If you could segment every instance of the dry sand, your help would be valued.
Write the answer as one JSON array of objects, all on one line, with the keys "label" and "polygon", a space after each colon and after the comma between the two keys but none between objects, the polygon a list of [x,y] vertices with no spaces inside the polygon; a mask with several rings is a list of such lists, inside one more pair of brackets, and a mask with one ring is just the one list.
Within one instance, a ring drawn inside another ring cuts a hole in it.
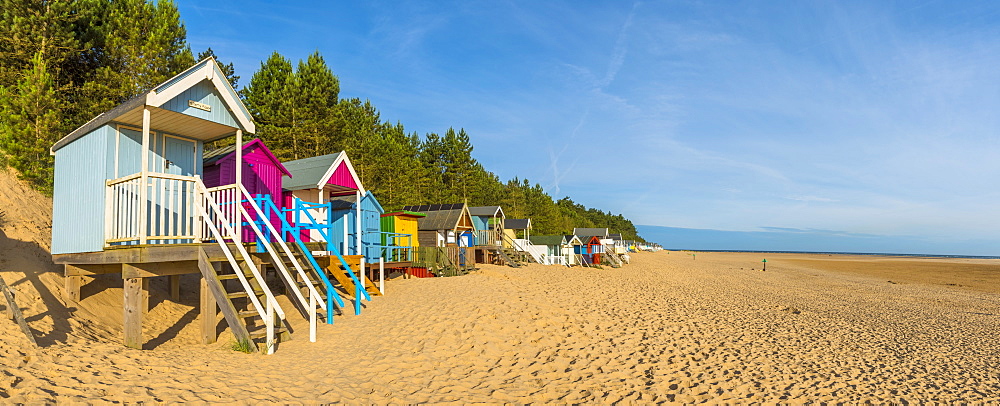
[{"label": "dry sand", "polygon": [[[0,274],[14,288],[43,349],[32,349],[12,321],[0,319],[0,402],[186,402],[519,403],[805,402],[1000,401],[1000,344],[1000,297],[994,289],[1000,277],[1000,260],[943,260],[768,254],[767,272],[760,271],[761,254],[699,253],[696,259],[684,252],[639,253],[625,269],[588,269],[533,265],[519,269],[491,266],[464,277],[388,281],[387,295],[370,302],[361,316],[340,316],[334,326],[321,325],[318,343],[309,343],[302,319],[289,313],[298,333],[272,356],[240,354],[227,349],[228,332],[214,345],[197,344],[195,277],[186,277],[181,303],[166,301],[166,281],[155,281],[145,331],[150,349],[141,351],[121,347],[121,281],[114,278],[98,279],[85,286],[79,309],[62,306],[59,270],[47,263],[47,224],[14,223],[8,216],[0,236]],[[10,214],[11,188],[19,186],[0,175],[0,206]]]}]

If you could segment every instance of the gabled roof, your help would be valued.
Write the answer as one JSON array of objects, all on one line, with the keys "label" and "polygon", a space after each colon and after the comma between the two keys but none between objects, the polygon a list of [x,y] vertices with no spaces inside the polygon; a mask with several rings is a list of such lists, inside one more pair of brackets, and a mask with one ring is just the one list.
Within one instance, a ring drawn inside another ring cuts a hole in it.
[{"label": "gabled roof", "polygon": [[561,235],[544,235],[542,236],[530,236],[529,240],[532,244],[539,245],[554,245],[556,246],[565,244],[565,238]]},{"label": "gabled roof", "polygon": [[608,228],[574,228],[573,234],[580,236],[582,241],[584,238],[582,237],[589,237],[593,236],[606,237],[608,234]]},{"label": "gabled roof", "polygon": [[[203,165],[208,166],[213,164],[217,165],[230,158],[235,158],[236,144],[231,145],[215,149],[204,153],[203,156]],[[243,147],[244,152],[251,150],[255,147],[260,148],[265,154],[281,171],[285,176],[292,177],[291,173],[284,166],[263,143],[260,139],[254,139],[245,143]]]},{"label": "gabled roof", "polygon": [[344,195],[342,196],[335,196],[330,198],[331,207],[333,210],[348,209],[353,208],[357,200],[355,195]]},{"label": "gabled roof", "polygon": [[469,207],[470,214],[474,216],[493,217],[504,217],[504,214],[500,206],[480,206],[476,207]]},{"label": "gabled roof", "polygon": [[182,135],[205,141],[211,141],[232,135],[236,128],[227,125],[160,108],[189,89],[206,80],[213,86],[218,93],[222,102],[233,116],[241,129],[248,133],[256,133],[255,125],[249,112],[227,80],[213,57],[208,57],[149,91],[142,93],[95,117],[59,140],[51,147],[50,152],[54,153],[71,142],[108,123],[114,122],[142,126],[143,107],[152,107],[151,112],[152,120],[158,130],[170,132],[181,132],[172,129],[171,125],[180,125],[196,123],[197,132],[185,131]]},{"label": "gabled roof", "polygon": [[469,210],[463,202],[462,204],[447,204],[431,205],[405,206],[403,210],[425,213],[426,217],[418,219],[418,230],[426,231],[437,230],[453,230],[457,229],[463,216],[468,216]]},{"label": "gabled roof", "polygon": [[425,214],[406,210],[396,211],[397,212],[385,213],[379,217],[388,217],[392,216],[405,217],[419,218],[427,216]]},{"label": "gabled roof", "polygon": [[619,234],[608,234],[608,238],[618,241],[621,241],[622,239],[622,234],[618,233]]},{"label": "gabled roof", "polygon": [[504,229],[519,230],[525,230],[531,228],[530,219],[506,219],[504,222]]},{"label": "gabled roof", "polygon": [[[357,201],[357,196],[353,194],[334,196],[330,198],[331,208],[334,210],[353,209]],[[372,202],[377,207],[379,211],[382,211],[382,207],[373,193],[369,192],[361,198],[363,202],[367,200]]]},{"label": "gabled roof", "polygon": [[565,239],[567,245],[582,245],[583,243],[581,239],[578,236],[574,235],[564,235],[564,239]]},{"label": "gabled roof", "polygon": [[337,153],[301,159],[288,162],[284,164],[292,175],[292,179],[284,179],[282,185],[285,190],[322,189],[327,185],[337,168],[343,164],[349,172],[350,176],[363,194],[366,192],[346,153],[342,151]]}]

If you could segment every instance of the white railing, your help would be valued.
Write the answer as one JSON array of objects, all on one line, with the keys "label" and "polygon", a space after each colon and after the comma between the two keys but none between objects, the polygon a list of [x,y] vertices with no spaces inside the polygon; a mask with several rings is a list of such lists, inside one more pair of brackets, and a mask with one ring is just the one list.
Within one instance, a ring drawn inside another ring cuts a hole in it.
[{"label": "white railing", "polygon": [[502,236],[501,238],[502,231],[498,230],[475,230],[476,238],[476,246],[501,246],[502,242]]},{"label": "white railing", "polygon": [[[261,219],[268,219],[260,206],[243,186],[239,184],[238,192],[249,204],[254,216],[241,205],[236,205],[242,218],[247,220],[250,227],[256,236],[258,243],[263,245],[266,251],[270,256],[279,273],[285,280],[288,286],[297,286],[298,281],[293,277],[292,272],[284,263],[286,258],[290,261],[296,273],[305,283],[309,296],[308,301],[299,289],[291,289],[293,298],[298,299],[300,306],[308,312],[310,324],[310,342],[316,342],[317,312],[321,309],[326,309],[327,305],[316,288],[316,284],[309,276],[291,248],[286,244],[282,238],[275,238],[280,250],[276,249],[271,243],[263,230],[253,221],[254,217]],[[281,236],[270,220],[261,221],[265,227],[270,236]],[[334,298],[327,298],[328,301]]]},{"label": "white railing", "polygon": [[567,256],[561,255],[553,255],[543,254],[541,257],[543,265],[558,265],[569,266],[569,260]]},{"label": "white railing", "polygon": [[[265,345],[267,354],[274,353],[275,334],[281,320],[285,320],[285,314],[271,291],[257,266],[252,260],[250,255],[242,244],[233,244],[245,265],[257,280],[258,284],[264,295],[265,303],[261,303],[244,273],[240,263],[233,254],[225,240],[234,238],[236,232],[232,225],[223,223],[221,229],[210,219],[225,217],[218,202],[214,200],[201,181],[196,178],[194,187],[197,197],[193,204],[196,214],[203,222],[210,235],[219,245],[245,291],[253,307],[264,322],[266,331]],[[275,315],[279,320],[275,321]]]},{"label": "white railing", "polygon": [[[194,185],[200,180],[196,177],[154,173],[147,173],[145,186],[142,185],[142,178],[139,173],[106,182],[105,223],[105,240],[107,245],[130,242],[151,241],[161,243],[177,243],[198,241],[203,234],[193,209],[197,193]],[[144,186],[147,198],[143,202],[141,198]],[[145,209],[145,216],[141,215]]]},{"label": "white railing", "polygon": [[[212,212],[208,213],[209,217],[207,221],[202,224],[205,228],[209,222],[216,228],[222,229],[226,226],[234,227],[237,218],[239,218],[239,207],[237,195],[238,192],[235,184],[232,184],[210,188],[206,188],[205,193],[211,200],[217,204],[220,210],[217,212]],[[212,239],[206,228],[201,235],[201,239]],[[228,239],[232,240],[233,236],[227,236]]]},{"label": "white railing", "polygon": [[528,253],[536,262],[541,264],[544,263],[541,255],[545,255],[547,252],[547,248],[543,246],[542,247],[536,246],[526,239],[512,239],[512,244],[516,250]]}]

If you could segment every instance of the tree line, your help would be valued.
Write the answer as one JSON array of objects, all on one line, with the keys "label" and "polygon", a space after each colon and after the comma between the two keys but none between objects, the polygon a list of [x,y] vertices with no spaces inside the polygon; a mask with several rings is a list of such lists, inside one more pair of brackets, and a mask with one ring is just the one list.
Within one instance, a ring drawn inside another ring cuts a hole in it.
[{"label": "tree line", "polygon": [[[501,205],[509,218],[532,218],[533,235],[570,233],[574,227],[607,227],[629,239],[638,239],[634,225],[625,217],[580,205],[567,197],[555,201],[539,184],[518,178],[503,181],[474,158],[471,136],[463,129],[421,135],[406,131],[402,123],[384,120],[370,100],[339,97],[339,79],[318,51],[295,63],[275,51],[241,87],[232,64],[219,64],[257,122],[257,135],[283,161],[346,151],[367,188],[375,192],[386,210],[394,210],[406,205],[465,202],[472,206]],[[169,0],[86,0],[64,1],[0,0],[0,163],[15,168],[21,177],[43,192],[52,192],[53,159],[47,151],[56,141],[95,116],[155,86],[207,56],[216,56],[210,48],[195,56],[186,42],[186,29],[175,4]]]}]

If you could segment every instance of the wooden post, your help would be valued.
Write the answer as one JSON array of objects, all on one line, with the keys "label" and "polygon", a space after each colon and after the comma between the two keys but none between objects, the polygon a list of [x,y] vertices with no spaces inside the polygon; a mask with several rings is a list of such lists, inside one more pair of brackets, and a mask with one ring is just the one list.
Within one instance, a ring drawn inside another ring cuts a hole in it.
[{"label": "wooden post", "polygon": [[142,321],[144,310],[148,308],[148,278],[124,278],[124,316],[123,320],[124,326],[124,344],[128,347],[138,349],[142,349],[143,340],[142,335]]},{"label": "wooden post", "polygon": [[[216,333],[218,305],[214,296],[210,290],[207,281],[203,275],[200,279],[200,318],[202,341],[205,344],[210,344],[216,342],[217,337]],[[219,263],[212,264],[218,269]]]},{"label": "wooden post", "polygon": [[144,107],[143,111],[142,126],[142,139],[139,196],[139,245],[147,244],[148,208],[148,180],[147,173],[149,166],[148,158],[150,150],[150,112],[148,107]]},{"label": "wooden post", "polygon": [[[343,244],[343,248],[341,252],[345,255],[349,255],[350,254],[348,250],[349,244],[349,237],[348,216],[346,211],[342,216],[344,235]],[[333,210],[328,210],[331,211]]]},{"label": "wooden post", "polygon": [[79,269],[72,264],[64,264],[64,299],[67,304],[77,304],[80,300],[80,291],[82,283],[82,276],[73,274]]},{"label": "wooden post", "polygon": [[362,221],[362,195],[359,189],[356,193],[356,229],[355,227],[356,235],[356,243],[357,255],[366,255],[363,251],[362,236],[362,228],[363,230]]},{"label": "wooden post", "polygon": [[[317,299],[315,294],[310,290],[309,305],[310,334],[310,342],[316,342],[317,320]],[[332,298],[327,299],[332,301]]]},{"label": "wooden post", "polygon": [[359,284],[361,290],[355,291],[359,301],[364,297],[362,290],[366,290],[365,280],[367,277],[365,258],[362,254],[359,260],[358,278]]},{"label": "wooden post", "polygon": [[379,260],[379,290],[382,295],[385,295],[384,280],[384,257],[380,257]]},{"label": "wooden post", "polygon": [[[236,163],[235,182],[237,186],[235,192],[235,199],[234,204],[241,204],[243,196],[239,188],[242,184],[243,160],[243,151],[242,147],[243,143],[242,130],[237,129],[236,134],[236,142],[235,159]],[[234,240],[237,243],[242,243],[242,217],[237,207],[235,216],[234,233],[235,233]]]},{"label": "wooden post", "polygon": [[171,275],[168,276],[170,295],[172,300],[176,302],[180,302],[180,279],[181,275]]}]

